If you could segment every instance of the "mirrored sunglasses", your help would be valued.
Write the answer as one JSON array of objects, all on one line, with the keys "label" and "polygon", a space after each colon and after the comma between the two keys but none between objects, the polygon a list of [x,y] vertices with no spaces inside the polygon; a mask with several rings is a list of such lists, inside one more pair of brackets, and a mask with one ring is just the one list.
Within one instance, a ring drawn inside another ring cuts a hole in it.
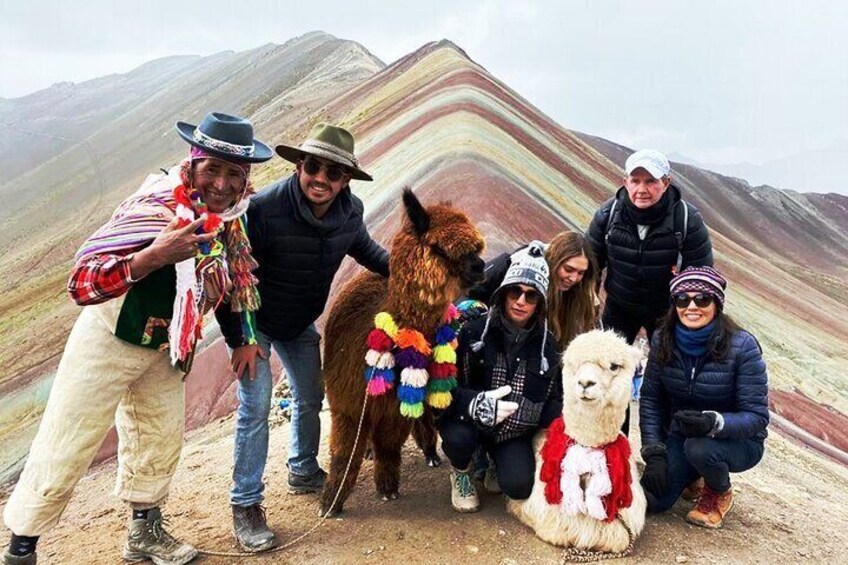
[{"label": "mirrored sunglasses", "polygon": [[324,169],[327,180],[331,182],[338,182],[346,172],[345,166],[337,164],[327,165],[316,160],[315,159],[307,158],[303,164],[304,171],[311,176],[317,175],[321,169]]},{"label": "mirrored sunglasses", "polygon": [[707,307],[714,302],[714,297],[711,295],[700,293],[690,297],[687,293],[678,293],[673,296],[673,302],[676,308],[684,309],[688,307],[690,303],[694,301],[696,307],[701,308]]}]

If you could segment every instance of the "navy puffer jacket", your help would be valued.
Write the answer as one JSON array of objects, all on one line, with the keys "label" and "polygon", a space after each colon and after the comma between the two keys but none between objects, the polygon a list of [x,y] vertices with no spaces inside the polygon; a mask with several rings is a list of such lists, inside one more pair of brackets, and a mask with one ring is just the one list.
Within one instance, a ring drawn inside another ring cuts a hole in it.
[{"label": "navy puffer jacket", "polygon": [[673,414],[679,410],[709,410],[721,413],[724,418],[724,427],[714,437],[728,439],[749,439],[764,440],[767,435],[766,428],[769,422],[767,372],[759,344],[753,336],[744,330],[739,330],[731,336],[729,352],[725,359],[704,358],[694,366],[676,349],[670,365],[659,367],[655,353],[658,348],[659,332],[655,333],[642,384],[640,406],[640,426],[643,446],[662,444],[669,433],[675,434],[675,427],[669,428]]}]

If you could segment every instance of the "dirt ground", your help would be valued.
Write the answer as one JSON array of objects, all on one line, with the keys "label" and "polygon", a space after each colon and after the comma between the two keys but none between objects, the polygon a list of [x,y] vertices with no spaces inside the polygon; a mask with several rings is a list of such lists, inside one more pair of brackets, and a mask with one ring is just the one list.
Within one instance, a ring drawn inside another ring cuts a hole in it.
[{"label": "dirt ground", "polygon": [[[400,499],[385,503],[374,495],[372,465],[366,461],[357,486],[340,519],[329,519],[299,542],[279,552],[252,557],[226,557],[202,555],[194,562],[207,564],[264,563],[440,563],[553,564],[562,562],[562,550],[542,541],[506,512],[501,496],[482,494],[482,511],[476,514],[457,515],[449,505],[448,467],[428,468],[410,439],[405,449]],[[682,501],[668,514],[650,517],[632,556],[618,563],[796,563],[800,561],[845,563],[843,553],[848,544],[848,471],[774,434],[769,437],[765,459],[756,469],[734,477],[736,505],[722,530],[710,531],[689,525],[682,519],[689,507]],[[171,518],[171,531],[205,551],[237,552],[231,533],[231,514],[228,501],[233,440],[231,415],[190,434],[165,512]],[[39,564],[87,563],[102,564],[119,563],[128,511],[111,494],[115,462],[102,465],[80,483],[59,525],[39,542]],[[268,522],[285,544],[317,525],[317,495],[294,496],[286,494],[286,456],[289,426],[277,419],[271,434],[271,452],[266,473]],[[321,462],[327,462],[326,436],[329,429],[329,415],[325,410]]]}]

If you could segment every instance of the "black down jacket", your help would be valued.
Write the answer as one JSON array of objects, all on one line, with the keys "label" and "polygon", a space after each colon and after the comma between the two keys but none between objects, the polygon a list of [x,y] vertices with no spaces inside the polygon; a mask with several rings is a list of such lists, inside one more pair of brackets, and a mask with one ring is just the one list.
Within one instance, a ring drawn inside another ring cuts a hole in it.
[{"label": "black down jacket", "polygon": [[[626,188],[622,187],[613,198],[606,201],[595,214],[588,229],[587,236],[597,259],[599,272],[607,268],[605,287],[609,299],[629,309],[651,311],[663,310],[669,306],[669,283],[672,277],[672,267],[677,264],[678,246],[676,232],[682,232],[682,206],[689,206],[688,226],[682,248],[682,260],[681,270],[689,266],[713,266],[712,247],[708,232],[700,213],[693,205],[681,202],[680,190],[671,184],[668,189],[671,199],[668,212],[661,222],[650,228],[644,240],[639,238],[637,225],[622,211],[624,207],[622,199],[627,198]],[[610,210],[615,199],[618,199],[611,225],[608,230]]]}]

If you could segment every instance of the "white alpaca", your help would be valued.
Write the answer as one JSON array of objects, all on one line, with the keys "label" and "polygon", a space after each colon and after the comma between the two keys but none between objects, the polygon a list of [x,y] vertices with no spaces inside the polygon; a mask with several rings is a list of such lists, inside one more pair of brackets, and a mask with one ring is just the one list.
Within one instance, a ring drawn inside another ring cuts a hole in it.
[{"label": "white alpaca", "polygon": [[[531,527],[541,539],[558,546],[607,552],[619,552],[626,549],[630,541],[627,530],[619,520],[623,521],[637,537],[642,530],[645,522],[646,498],[639,482],[633,453],[627,461],[621,456],[630,445],[620,431],[631,394],[631,383],[641,352],[610,331],[595,330],[581,335],[573,340],[563,356],[564,432],[573,440],[560,460],[551,462],[549,447],[545,452],[548,456],[547,477],[554,465],[559,478],[558,489],[552,487],[540,477],[543,465],[542,449],[546,442],[548,431],[540,431],[534,440],[536,459],[535,483],[529,498],[523,501],[510,501],[507,508],[522,521]],[[628,506],[612,504],[609,499],[623,500],[621,493],[627,483],[619,479],[619,489],[613,494],[612,475],[624,478],[629,467],[632,500]],[[556,423],[549,428],[552,443],[556,434],[563,438],[562,423]],[[552,488],[562,494],[559,502],[549,503]],[[613,461],[622,461],[616,469]]]}]

